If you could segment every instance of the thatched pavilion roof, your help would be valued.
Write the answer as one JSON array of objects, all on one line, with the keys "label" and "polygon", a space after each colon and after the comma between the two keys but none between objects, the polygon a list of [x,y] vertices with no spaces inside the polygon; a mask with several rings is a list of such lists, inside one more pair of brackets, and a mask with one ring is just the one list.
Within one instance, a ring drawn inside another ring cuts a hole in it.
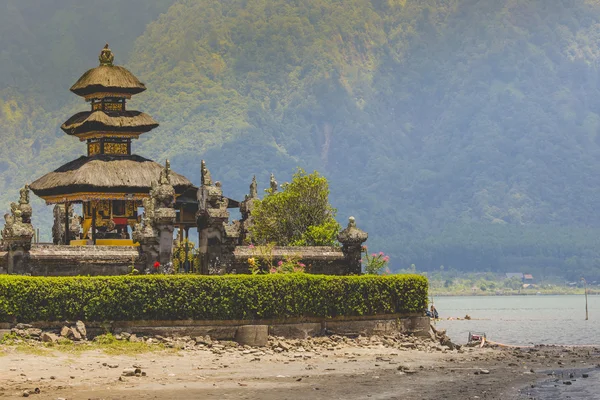
[{"label": "thatched pavilion roof", "polygon": [[124,132],[142,133],[147,132],[155,128],[159,125],[152,117],[145,113],[137,111],[119,111],[113,112],[97,110],[98,111],[89,111],[77,113],[67,120],[60,128],[69,135],[75,135],[95,131]]},{"label": "thatched pavilion roof", "polygon": [[[48,202],[61,202],[55,199],[61,196],[68,197],[70,201],[78,201],[94,198],[94,192],[98,195],[98,199],[108,199],[113,194],[132,194],[147,195],[150,191],[152,182],[158,182],[160,174],[164,167],[155,162],[137,155],[120,156],[100,154],[90,157],[83,156],[62,166],[38,179],[30,185],[31,190],[38,196],[43,198]],[[193,185],[186,177],[171,171],[171,182],[178,194],[182,193]],[[75,194],[82,194],[82,196],[72,196]],[[115,199],[121,198],[116,195]]]},{"label": "thatched pavilion roof", "polygon": [[128,95],[132,95],[142,92],[146,89],[145,85],[141,82],[129,71],[125,67],[110,65],[102,65],[89,70],[80,77],[79,80],[69,89],[74,93],[80,96],[86,96],[95,93],[101,93],[105,92],[120,93]]}]

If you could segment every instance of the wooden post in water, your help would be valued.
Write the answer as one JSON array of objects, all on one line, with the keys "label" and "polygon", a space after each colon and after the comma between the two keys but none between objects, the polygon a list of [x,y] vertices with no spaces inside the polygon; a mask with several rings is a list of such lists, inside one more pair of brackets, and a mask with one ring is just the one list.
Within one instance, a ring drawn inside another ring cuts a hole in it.
[{"label": "wooden post in water", "polygon": [[585,319],[587,322],[588,318],[588,303],[587,288],[587,284],[586,280],[582,277],[581,279],[584,283],[585,302],[585,309],[586,315]]}]

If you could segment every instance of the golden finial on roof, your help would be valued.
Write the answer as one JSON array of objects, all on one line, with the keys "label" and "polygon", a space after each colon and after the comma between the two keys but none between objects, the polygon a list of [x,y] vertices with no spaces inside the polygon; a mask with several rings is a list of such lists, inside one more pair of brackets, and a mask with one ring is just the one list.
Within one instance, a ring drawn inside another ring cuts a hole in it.
[{"label": "golden finial on roof", "polygon": [[103,66],[112,66],[113,64],[114,59],[114,55],[110,49],[108,43],[107,43],[102,50],[99,56],[100,65]]}]

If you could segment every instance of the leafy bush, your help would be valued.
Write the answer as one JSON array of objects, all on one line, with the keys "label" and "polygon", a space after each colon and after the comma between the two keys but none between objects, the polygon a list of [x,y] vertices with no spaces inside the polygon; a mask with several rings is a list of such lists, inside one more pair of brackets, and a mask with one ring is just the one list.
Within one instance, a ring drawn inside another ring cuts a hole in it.
[{"label": "leafy bush", "polygon": [[327,179],[315,171],[311,174],[306,174],[304,170],[299,169],[294,175],[291,183],[282,185],[283,191],[266,190],[268,194],[264,199],[256,201],[252,212],[253,222],[251,227],[252,241],[259,244],[272,243],[281,246],[328,246],[335,245],[340,226],[335,219],[336,211],[329,203],[329,187]]},{"label": "leafy bush", "polygon": [[276,319],[300,317],[322,317],[355,316],[421,312],[426,309],[428,284],[426,278],[416,275],[370,276],[331,276],[300,274],[271,274],[263,275],[198,276],[180,275],[169,276],[159,275],[103,277],[24,277],[6,276],[0,277],[0,322],[58,321],[63,320],[105,321],[114,320],[179,320],[188,319],[211,320],[254,319]]}]

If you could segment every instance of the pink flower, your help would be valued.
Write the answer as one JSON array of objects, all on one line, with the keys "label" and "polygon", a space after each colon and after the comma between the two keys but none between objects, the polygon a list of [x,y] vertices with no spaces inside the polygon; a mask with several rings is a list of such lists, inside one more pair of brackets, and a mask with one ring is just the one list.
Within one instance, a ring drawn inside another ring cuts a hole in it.
[{"label": "pink flower", "polygon": [[273,267],[273,268],[270,269],[270,273],[272,274],[277,273],[277,269]]},{"label": "pink flower", "polygon": [[283,261],[280,260],[277,265],[280,266],[284,265],[283,264]]},{"label": "pink flower", "polygon": [[379,256],[383,256],[384,254],[385,253],[381,252],[380,251]]},{"label": "pink flower", "polygon": [[382,259],[386,262],[388,262],[390,258],[388,257],[390,256],[386,256]]},{"label": "pink flower", "polygon": [[251,243],[248,247],[251,249],[254,249],[255,246],[252,244]]},{"label": "pink flower", "polygon": [[377,254],[376,253],[372,253],[371,256],[372,257],[377,257]]},{"label": "pink flower", "polygon": [[304,266],[306,265],[302,263],[298,263],[298,266],[302,268],[306,267]]}]

